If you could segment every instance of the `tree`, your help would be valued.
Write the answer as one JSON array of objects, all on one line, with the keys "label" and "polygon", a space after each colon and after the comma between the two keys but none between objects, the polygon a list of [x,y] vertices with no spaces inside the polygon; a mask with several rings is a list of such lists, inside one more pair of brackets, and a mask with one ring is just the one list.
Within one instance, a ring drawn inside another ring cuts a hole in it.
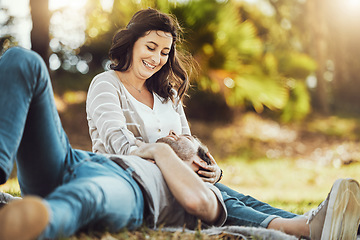
[{"label": "tree", "polygon": [[327,22],[327,8],[325,7],[325,3],[327,6],[327,1],[321,0],[317,0],[315,1],[307,1],[305,11],[307,17],[308,29],[310,36],[310,40],[307,44],[307,48],[310,54],[316,59],[318,66],[316,74],[317,82],[316,93],[313,97],[313,104],[316,109],[320,112],[324,114],[329,114],[330,110],[330,105],[328,83],[325,78],[324,74],[326,70],[326,61],[330,58],[329,49],[329,45],[328,41],[329,37],[329,32]]},{"label": "tree", "polygon": [[360,53],[360,48],[359,44],[360,40],[360,34],[358,30],[358,25],[360,21],[360,5],[359,1],[348,1],[332,0],[326,3],[329,9],[328,12],[327,21],[329,32],[329,36],[328,40],[331,57],[330,73],[332,73],[331,87],[332,91],[332,105],[333,109],[338,111],[359,112],[360,108],[360,94],[359,96],[360,80],[359,72],[360,66],[360,60],[358,57]]},{"label": "tree", "polygon": [[2,21],[0,21],[0,55],[1,55],[10,47],[14,45],[15,45],[15,38],[9,34],[9,29],[14,26],[13,25],[14,20],[14,16],[10,15],[8,9],[0,6],[0,15],[4,16],[3,17]]},{"label": "tree", "polygon": [[275,10],[278,17],[278,26],[282,19],[287,19],[291,24],[290,34],[287,38],[290,42],[293,38],[297,39],[299,44],[305,53],[311,56],[317,63],[316,78],[317,83],[315,88],[311,89],[312,95],[312,105],[319,113],[330,114],[336,111],[348,111],[352,112],[360,110],[360,97],[358,90],[360,86],[359,73],[360,59],[357,57],[360,53],[359,40],[360,42],[360,35],[357,29],[360,21],[360,6],[359,1],[325,0],[297,1],[281,0],[274,1],[268,0]]},{"label": "tree", "polygon": [[33,27],[31,33],[31,48],[41,56],[44,60],[48,66],[49,52],[49,43],[50,39],[49,35],[50,17],[49,7],[48,0],[30,0],[31,18],[32,16]]}]

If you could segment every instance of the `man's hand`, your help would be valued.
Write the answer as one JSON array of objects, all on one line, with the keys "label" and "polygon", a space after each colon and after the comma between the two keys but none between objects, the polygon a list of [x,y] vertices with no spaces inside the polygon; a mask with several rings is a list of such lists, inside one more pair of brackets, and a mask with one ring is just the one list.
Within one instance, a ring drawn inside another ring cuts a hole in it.
[{"label": "man's hand", "polygon": [[214,184],[220,180],[221,174],[221,170],[219,166],[217,164],[215,160],[212,155],[208,152],[207,155],[211,160],[211,164],[209,165],[204,164],[200,167],[203,167],[197,172],[204,182],[208,182],[212,184]]},{"label": "man's hand", "polygon": [[131,152],[131,155],[135,155],[147,160],[151,161],[155,163],[155,159],[157,154],[162,153],[162,154],[166,154],[167,151],[172,151],[172,150],[167,144],[161,143],[145,143],[141,141],[137,140],[135,141],[136,145],[140,148],[138,148]]}]

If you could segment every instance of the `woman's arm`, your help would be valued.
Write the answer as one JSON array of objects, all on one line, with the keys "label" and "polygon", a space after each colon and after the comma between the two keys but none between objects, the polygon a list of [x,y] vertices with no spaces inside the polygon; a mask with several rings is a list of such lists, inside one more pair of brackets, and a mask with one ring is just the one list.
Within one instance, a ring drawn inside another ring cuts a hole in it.
[{"label": "woman's arm", "polygon": [[86,104],[87,120],[88,120],[90,136],[93,144],[93,151],[102,153],[121,154],[128,154],[137,147],[135,143],[136,138],[132,132],[128,130],[128,126],[124,112],[125,111],[129,111],[129,109],[123,109],[122,107],[121,101],[125,101],[125,96],[121,95],[115,81],[109,76],[103,75],[95,77],[90,86],[88,92]]}]

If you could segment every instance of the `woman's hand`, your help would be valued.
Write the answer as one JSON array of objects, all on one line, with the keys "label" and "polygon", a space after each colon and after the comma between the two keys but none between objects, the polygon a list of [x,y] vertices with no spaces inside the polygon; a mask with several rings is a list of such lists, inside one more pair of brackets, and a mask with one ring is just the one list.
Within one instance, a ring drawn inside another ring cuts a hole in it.
[{"label": "woman's hand", "polygon": [[209,152],[205,154],[211,159],[211,163],[210,165],[206,165],[204,164],[200,170],[197,173],[202,179],[204,182],[208,182],[212,184],[214,184],[220,180],[222,176],[222,171],[211,154]]}]

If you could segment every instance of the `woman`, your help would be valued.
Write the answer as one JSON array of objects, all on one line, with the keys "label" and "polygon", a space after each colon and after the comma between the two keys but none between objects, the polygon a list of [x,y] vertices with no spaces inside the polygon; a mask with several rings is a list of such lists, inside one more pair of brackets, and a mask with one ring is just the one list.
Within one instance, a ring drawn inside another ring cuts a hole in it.
[{"label": "woman", "polygon": [[[126,27],[115,34],[108,56],[112,59],[111,70],[97,75],[92,81],[88,91],[86,106],[87,117],[93,152],[120,154],[129,154],[136,149],[135,140],[137,139],[147,143],[153,143],[158,139],[165,136],[172,130],[177,134],[191,134],[182,104],[182,100],[189,86],[188,74],[185,70],[193,67],[190,61],[177,52],[176,45],[180,40],[181,29],[175,18],[153,9],[147,9],[136,12]],[[207,171],[200,171],[204,181],[215,183],[221,176],[221,171],[212,158],[212,165],[207,166]]]},{"label": "woman", "polygon": [[179,26],[175,21],[168,16],[152,9],[137,12],[130,21],[126,28],[115,34],[109,54],[112,61],[111,70],[98,75],[93,80],[88,91],[87,112],[90,134],[92,139],[94,152],[106,152],[120,154],[129,154],[135,147],[135,139],[139,139],[145,142],[155,142],[159,137],[166,136],[171,128],[179,134],[190,134],[189,127],[181,104],[181,100],[189,86],[188,76],[176,52],[175,45],[179,38],[178,34]]}]

